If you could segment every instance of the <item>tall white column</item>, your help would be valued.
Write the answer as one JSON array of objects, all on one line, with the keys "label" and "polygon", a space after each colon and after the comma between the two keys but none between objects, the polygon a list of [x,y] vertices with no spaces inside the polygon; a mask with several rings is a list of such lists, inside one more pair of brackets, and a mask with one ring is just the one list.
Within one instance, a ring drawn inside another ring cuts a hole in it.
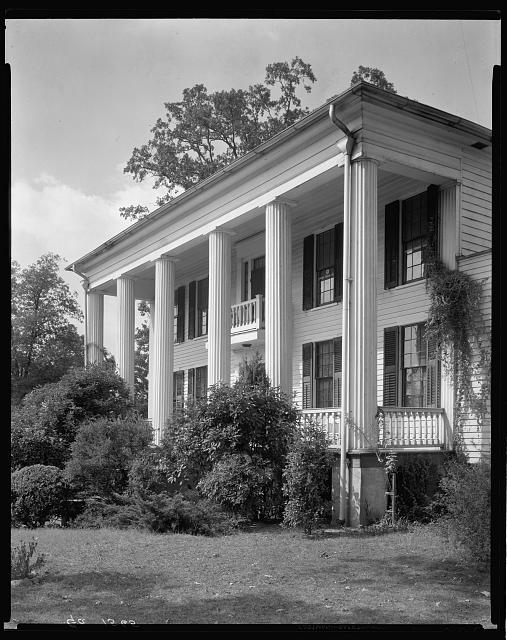
[{"label": "tall white column", "polygon": [[170,258],[160,258],[155,261],[155,303],[153,349],[153,356],[150,360],[152,390],[152,422],[155,445],[160,443],[166,424],[172,412],[173,376],[174,342],[174,307],[175,265],[174,260]]},{"label": "tall white column", "polygon": [[210,386],[217,383],[230,384],[231,334],[231,234],[225,231],[215,230],[209,234],[209,288],[208,311],[208,382]]},{"label": "tall white column", "polygon": [[125,380],[133,395],[134,389],[134,362],[135,340],[135,309],[134,280],[126,276],[120,276],[117,280],[118,325],[118,338],[117,361],[119,373]]},{"label": "tall white column", "polygon": [[266,371],[272,385],[278,387],[285,393],[290,394],[292,387],[292,316],[291,312],[292,296],[292,258],[291,221],[288,208],[295,203],[287,200],[277,199],[267,205],[265,210],[266,272],[265,297],[265,361]]},{"label": "tall white column", "polygon": [[155,301],[149,301],[149,335],[148,358],[148,419],[153,419],[153,361],[154,347],[155,305]]},{"label": "tall white column", "polygon": [[85,364],[93,364],[103,362],[103,344],[104,322],[104,299],[103,294],[86,292],[86,360]]},{"label": "tall white column", "polygon": [[351,383],[350,394],[350,412],[353,423],[356,427],[350,435],[350,449],[370,449],[376,446],[378,438],[375,416],[377,412],[377,256],[377,162],[368,158],[362,158],[352,162],[351,217],[351,275],[352,281],[351,294],[350,337],[349,350]]}]

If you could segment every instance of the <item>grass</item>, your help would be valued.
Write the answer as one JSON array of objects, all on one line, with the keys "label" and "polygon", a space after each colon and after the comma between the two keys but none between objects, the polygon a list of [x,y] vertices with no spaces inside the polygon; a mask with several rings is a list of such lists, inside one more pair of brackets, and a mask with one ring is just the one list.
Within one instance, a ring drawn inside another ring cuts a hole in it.
[{"label": "grass", "polygon": [[[224,623],[341,624],[480,624],[491,627],[489,598],[480,591],[489,591],[488,575],[458,565],[456,559],[431,527],[419,527],[407,532],[395,532],[379,536],[306,536],[274,526],[259,526],[250,531],[220,538],[208,538],[185,535],[159,535],[130,530],[106,530],[37,529],[38,551],[46,554],[46,564],[36,579],[23,581],[12,587],[11,621],[27,623],[64,623],[71,617],[96,624],[108,619],[133,621],[143,624],[185,623],[200,624]],[[33,531],[12,529],[12,544],[33,536]]]}]

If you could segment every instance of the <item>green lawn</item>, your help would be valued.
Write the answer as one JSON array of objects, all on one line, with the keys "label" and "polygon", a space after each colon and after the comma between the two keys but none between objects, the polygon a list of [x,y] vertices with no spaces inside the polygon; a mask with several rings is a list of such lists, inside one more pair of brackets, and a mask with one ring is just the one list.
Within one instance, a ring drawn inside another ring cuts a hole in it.
[{"label": "green lawn", "polygon": [[[156,535],[136,531],[51,529],[37,529],[38,551],[47,554],[47,561],[37,578],[12,585],[12,622],[64,623],[71,617],[84,619],[85,623],[101,623],[103,619],[130,620],[144,624],[185,623],[201,624],[222,623],[448,624],[480,624],[490,628],[490,597],[488,575],[459,566],[440,538],[428,527],[377,536],[350,536],[338,535],[309,538],[276,526],[259,527],[251,531],[221,538],[208,538],[183,535]],[[13,529],[12,543],[32,537],[33,531]]]}]

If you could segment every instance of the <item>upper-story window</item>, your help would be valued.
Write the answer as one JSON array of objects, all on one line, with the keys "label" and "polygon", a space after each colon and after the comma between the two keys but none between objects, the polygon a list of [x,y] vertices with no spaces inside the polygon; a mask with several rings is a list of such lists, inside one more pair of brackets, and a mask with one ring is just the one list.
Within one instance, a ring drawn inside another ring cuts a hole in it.
[{"label": "upper-story window", "polygon": [[438,186],[430,185],[427,190],[403,201],[395,201],[385,206],[385,288],[387,289],[421,279],[425,277],[425,264],[431,254],[436,256],[438,249]]},{"label": "upper-story window", "polygon": [[341,300],[342,295],[343,251],[343,222],[328,230],[318,234],[313,234],[304,238],[303,251],[303,309],[308,309]]},{"label": "upper-story window", "polygon": [[207,335],[208,331],[208,297],[209,279],[205,278],[201,280],[189,282],[189,339],[193,339],[197,336]]},{"label": "upper-story window", "polygon": [[265,255],[255,258],[243,261],[242,266],[242,278],[241,297],[242,301],[253,299],[259,294],[264,295],[265,293]]},{"label": "upper-story window", "polygon": [[174,302],[174,343],[180,343],[184,341],[185,323],[185,286],[184,285],[175,289]]}]

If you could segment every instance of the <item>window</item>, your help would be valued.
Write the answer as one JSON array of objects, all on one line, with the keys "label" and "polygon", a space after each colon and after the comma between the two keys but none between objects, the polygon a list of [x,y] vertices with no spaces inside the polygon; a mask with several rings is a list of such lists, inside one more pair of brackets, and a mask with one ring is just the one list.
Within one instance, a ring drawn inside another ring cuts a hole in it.
[{"label": "window", "polygon": [[181,286],[175,290],[174,301],[174,343],[180,343],[184,341],[185,307],[185,286]]},{"label": "window", "polygon": [[341,407],[342,343],[341,337],[321,342],[303,344],[302,348],[303,354],[303,388],[302,401],[303,409],[314,408]]},{"label": "window", "polygon": [[430,252],[436,253],[438,236],[438,186],[430,185],[426,191],[403,201],[396,201],[387,205],[385,209],[385,259],[384,268],[386,289],[421,279],[425,277],[425,260]]},{"label": "window", "polygon": [[249,300],[255,298],[258,294],[265,295],[265,256],[261,256],[250,260],[245,260],[243,263],[242,278],[242,301]]},{"label": "window", "polygon": [[188,397],[190,398],[199,399],[207,397],[207,366],[197,367],[198,368],[188,370]]},{"label": "window", "polygon": [[183,409],[184,401],[184,370],[173,372],[173,413],[179,413]]},{"label": "window", "polygon": [[425,324],[421,323],[407,326],[386,328],[384,332],[384,381],[383,402],[384,406],[421,407],[438,407],[440,403],[440,366],[437,352],[434,344],[427,341],[425,337]]},{"label": "window", "polygon": [[342,293],[343,253],[343,222],[333,228],[318,234],[314,234],[306,237],[303,243],[303,306],[304,310],[341,300]]},{"label": "window", "polygon": [[197,336],[207,335],[208,329],[208,293],[209,281],[207,277],[204,279],[190,282],[189,287],[189,339],[193,339]]}]

